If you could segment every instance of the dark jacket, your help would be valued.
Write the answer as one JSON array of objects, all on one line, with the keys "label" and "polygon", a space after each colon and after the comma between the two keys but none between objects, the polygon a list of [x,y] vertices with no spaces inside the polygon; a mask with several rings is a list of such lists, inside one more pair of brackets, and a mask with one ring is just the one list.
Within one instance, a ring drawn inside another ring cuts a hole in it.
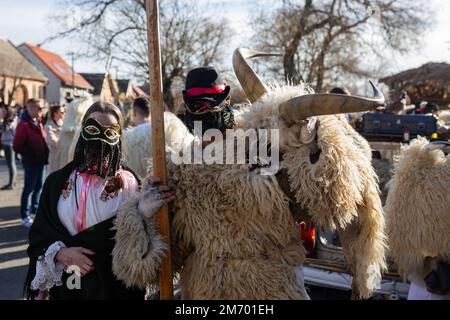
[{"label": "dark jacket", "polygon": [[46,135],[44,127],[40,119],[37,126],[27,112],[24,112],[21,116],[21,120],[17,127],[13,142],[13,150],[22,155],[22,162],[25,164],[32,164],[36,165],[43,164],[48,164],[49,149],[46,142]]}]

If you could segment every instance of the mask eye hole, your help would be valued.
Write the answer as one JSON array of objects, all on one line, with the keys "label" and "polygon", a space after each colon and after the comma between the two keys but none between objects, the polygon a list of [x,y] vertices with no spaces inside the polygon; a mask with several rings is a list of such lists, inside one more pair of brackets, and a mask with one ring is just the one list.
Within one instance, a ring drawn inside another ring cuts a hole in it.
[{"label": "mask eye hole", "polygon": [[119,134],[116,130],[112,129],[106,129],[104,133],[107,138],[112,140],[117,138],[119,135]]},{"label": "mask eye hole", "polygon": [[86,133],[90,134],[91,135],[96,135],[100,134],[100,130],[96,127],[91,125],[89,126],[88,126],[84,129]]}]

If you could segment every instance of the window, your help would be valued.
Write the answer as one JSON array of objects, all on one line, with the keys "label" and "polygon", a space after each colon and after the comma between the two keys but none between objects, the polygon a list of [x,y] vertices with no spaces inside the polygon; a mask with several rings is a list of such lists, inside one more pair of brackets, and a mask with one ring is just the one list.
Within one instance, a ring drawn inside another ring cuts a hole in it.
[{"label": "window", "polygon": [[46,97],[46,87],[44,86],[40,86],[39,89],[39,98],[41,99],[45,99]]},{"label": "window", "polygon": [[56,70],[62,74],[65,74],[66,72],[66,71],[62,66],[55,62],[52,63],[52,64],[56,69]]}]

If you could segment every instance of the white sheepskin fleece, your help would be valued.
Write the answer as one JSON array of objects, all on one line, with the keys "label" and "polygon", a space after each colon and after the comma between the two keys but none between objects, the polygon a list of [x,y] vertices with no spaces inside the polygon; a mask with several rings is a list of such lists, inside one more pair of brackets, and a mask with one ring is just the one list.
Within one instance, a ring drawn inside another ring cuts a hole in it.
[{"label": "white sheepskin fleece", "polygon": [[[176,192],[174,227],[176,237],[195,249],[187,258],[181,273],[183,297],[193,299],[306,299],[302,286],[294,283],[294,269],[304,260],[304,250],[299,242],[292,215],[288,206],[288,199],[273,176],[262,176],[247,166],[229,165],[176,165],[168,163],[168,183]],[[279,129],[280,149],[282,154],[281,167],[287,170],[291,189],[295,199],[291,199],[308,211],[314,221],[321,226],[339,230],[344,248],[353,276],[353,287],[356,297],[369,297],[379,282],[382,270],[386,268],[384,253],[385,248],[384,219],[382,214],[376,175],[371,164],[371,151],[368,144],[346,121],[342,116],[319,116],[317,144],[321,151],[318,161],[313,164],[310,160],[310,149],[300,142],[300,127],[296,125],[289,127],[280,116],[278,110],[279,105],[290,98],[304,94],[313,93],[309,87],[301,86],[272,86],[268,94],[250,106],[243,106],[235,113],[236,127],[243,129]],[[169,136],[169,141],[183,141],[179,146],[195,142],[180,121],[174,120],[173,132]]]},{"label": "white sheepskin fleece", "polygon": [[428,273],[424,266],[425,257],[435,257],[450,264],[450,156],[445,156],[441,150],[427,150],[428,141],[424,138],[420,138],[402,148],[400,156],[394,167],[394,175],[389,184],[389,191],[385,208],[387,231],[390,247],[389,254],[398,265],[400,271],[404,276],[423,278]]},{"label": "white sheepskin fleece", "polygon": [[[134,127],[124,130],[123,141],[123,154],[125,164],[137,174],[141,178],[145,177],[148,174],[147,169],[151,164],[152,158],[152,150],[151,127],[147,126],[148,127]],[[174,114],[170,112],[165,112],[164,115],[165,132],[166,150],[168,153],[181,151],[184,146],[189,145],[194,141],[198,140],[191,134],[179,118]]]},{"label": "white sheepskin fleece", "polygon": [[280,116],[278,107],[282,102],[299,95],[313,93],[309,87],[301,86],[272,86],[268,94],[239,114],[237,123],[242,129],[255,128],[279,128],[280,148],[283,157],[280,166],[288,171],[291,190],[297,203],[309,212],[313,221],[322,227],[338,230],[343,241],[343,248],[354,277],[353,287],[357,297],[369,297],[381,280],[381,271],[386,268],[385,256],[386,240],[384,232],[384,220],[379,193],[377,177],[371,163],[371,149],[367,141],[351,127],[342,115],[318,116],[317,146],[322,151],[316,164],[310,161],[310,150],[307,145],[303,145],[300,139],[300,126],[296,125],[289,127]]},{"label": "white sheepskin fleece", "polygon": [[81,125],[84,115],[89,107],[94,103],[91,98],[83,97],[84,98],[76,99],[67,106],[64,121],[61,130],[59,144],[61,152],[60,161],[59,167],[63,167],[68,163],[73,160],[74,153],[76,144],[78,140],[81,130]]},{"label": "white sheepskin fleece", "polygon": [[439,119],[446,123],[446,124],[450,124],[450,110],[444,110],[439,112]]},{"label": "white sheepskin fleece", "polygon": [[268,93],[260,99],[251,105],[243,105],[235,114],[236,128],[241,128],[245,130],[250,128],[259,129],[257,128],[268,129],[279,129],[280,144],[280,148],[282,151],[288,148],[295,148],[299,146],[299,136],[300,132],[299,127],[295,126],[291,129],[286,125],[285,121],[280,118],[279,109],[279,105],[284,102],[299,95],[310,94],[315,92],[309,87],[303,84],[296,86],[280,86],[276,84],[272,84],[269,89]]}]

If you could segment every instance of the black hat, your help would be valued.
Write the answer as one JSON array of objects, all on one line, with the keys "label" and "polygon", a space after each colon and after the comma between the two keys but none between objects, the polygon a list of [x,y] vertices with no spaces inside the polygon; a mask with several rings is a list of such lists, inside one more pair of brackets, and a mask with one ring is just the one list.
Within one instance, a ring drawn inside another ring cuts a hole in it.
[{"label": "black hat", "polygon": [[349,90],[347,88],[343,87],[335,87],[329,92],[333,94],[334,94],[351,95]]},{"label": "black hat", "polygon": [[214,68],[209,66],[192,69],[188,73],[186,79],[185,90],[183,90],[183,97],[187,100],[206,100],[218,103],[222,102],[226,98],[229,96],[230,88],[226,83],[222,81]]}]

